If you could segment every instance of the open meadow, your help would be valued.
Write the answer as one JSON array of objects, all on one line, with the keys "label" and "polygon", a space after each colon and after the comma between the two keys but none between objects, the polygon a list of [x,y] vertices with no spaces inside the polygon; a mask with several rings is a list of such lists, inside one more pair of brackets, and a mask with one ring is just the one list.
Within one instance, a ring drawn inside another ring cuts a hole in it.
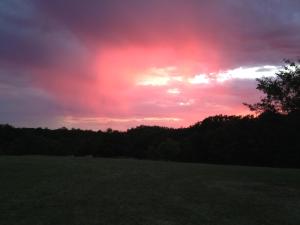
[{"label": "open meadow", "polygon": [[133,225],[137,224],[148,225],[194,225],[198,224],[205,225],[296,225],[300,224],[300,169],[285,169],[214,165],[152,161],[128,159],[114,159],[83,157],[52,157],[30,156],[0,156],[0,225],[7,225],[104,225]]}]

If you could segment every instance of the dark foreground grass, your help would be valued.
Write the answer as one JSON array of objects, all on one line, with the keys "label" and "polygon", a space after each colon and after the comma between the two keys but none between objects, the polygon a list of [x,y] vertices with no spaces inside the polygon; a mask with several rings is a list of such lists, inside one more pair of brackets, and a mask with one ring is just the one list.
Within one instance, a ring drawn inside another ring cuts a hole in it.
[{"label": "dark foreground grass", "polygon": [[104,225],[116,224],[133,225],[137,224],[150,225],[170,225],[175,224],[182,225],[195,224],[210,225],[300,225],[300,170],[208,165],[166,162],[157,162],[126,159],[106,159],[63,157],[40,157],[28,156],[26,157],[0,157],[0,225],[68,225]]}]

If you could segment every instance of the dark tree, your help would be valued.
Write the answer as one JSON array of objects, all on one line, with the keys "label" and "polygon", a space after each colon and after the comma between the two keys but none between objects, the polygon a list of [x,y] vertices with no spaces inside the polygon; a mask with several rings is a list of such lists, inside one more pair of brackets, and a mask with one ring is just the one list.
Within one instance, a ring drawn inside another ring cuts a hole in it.
[{"label": "dark tree", "polygon": [[175,160],[179,154],[180,152],[180,146],[178,142],[172,139],[169,138],[162,142],[161,142],[159,146],[158,147],[158,151],[160,155],[160,158],[168,160]]},{"label": "dark tree", "polygon": [[271,77],[264,77],[256,80],[258,81],[257,89],[261,91],[265,94],[265,97],[261,99],[261,101],[252,105],[251,104],[244,103],[249,107],[251,111],[255,111],[260,113],[267,112],[287,114],[300,111],[300,61],[296,62],[285,60],[285,64],[281,70],[275,74],[277,76]]}]

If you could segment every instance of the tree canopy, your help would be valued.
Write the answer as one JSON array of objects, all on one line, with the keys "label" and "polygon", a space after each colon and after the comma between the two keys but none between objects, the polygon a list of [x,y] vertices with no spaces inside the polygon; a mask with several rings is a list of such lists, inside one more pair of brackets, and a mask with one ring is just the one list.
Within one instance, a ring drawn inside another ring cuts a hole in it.
[{"label": "tree canopy", "polygon": [[261,113],[265,112],[269,112],[287,114],[300,111],[300,61],[295,62],[288,60],[284,60],[285,63],[282,69],[276,73],[274,77],[265,77],[257,79],[258,82],[257,89],[263,92],[265,95],[258,103],[252,104],[244,103],[249,107],[251,111],[255,111]]}]

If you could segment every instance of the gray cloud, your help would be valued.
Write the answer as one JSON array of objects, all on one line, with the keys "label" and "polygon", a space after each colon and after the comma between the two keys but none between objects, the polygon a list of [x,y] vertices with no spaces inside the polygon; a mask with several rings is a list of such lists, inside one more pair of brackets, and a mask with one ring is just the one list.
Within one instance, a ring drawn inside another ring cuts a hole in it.
[{"label": "gray cloud", "polygon": [[243,64],[254,64],[277,63],[283,58],[296,57],[300,55],[299,45],[300,31],[300,2],[296,0],[275,0],[257,1],[215,0],[211,1],[205,0],[154,0],[150,1],[136,0],[106,0],[98,1],[90,0],[83,2],[79,0],[30,0],[24,1],[12,0],[3,0],[1,4],[0,19],[0,61],[6,64],[11,63],[19,65],[54,66],[60,62],[82,54],[84,49],[89,46],[92,52],[95,43],[100,46],[108,44],[115,45],[121,45],[132,43],[140,45],[184,41],[192,35],[200,40],[210,40],[212,47],[216,48],[224,59],[223,66],[233,66]]}]

